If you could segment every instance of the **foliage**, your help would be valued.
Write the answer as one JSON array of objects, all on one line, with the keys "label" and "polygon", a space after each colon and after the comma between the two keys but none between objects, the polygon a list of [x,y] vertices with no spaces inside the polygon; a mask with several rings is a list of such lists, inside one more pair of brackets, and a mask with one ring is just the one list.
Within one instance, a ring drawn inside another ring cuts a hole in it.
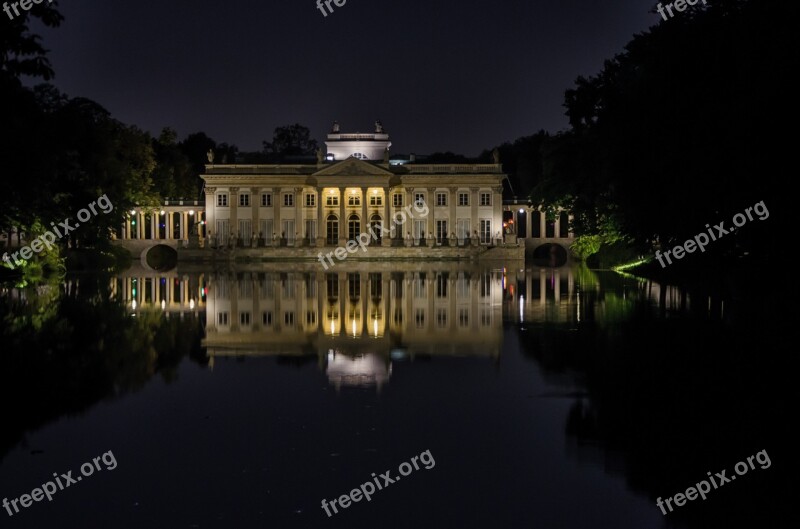
[{"label": "foliage", "polygon": [[313,155],[316,151],[318,147],[316,140],[312,139],[308,128],[297,123],[293,125],[286,125],[275,129],[273,135],[273,140],[269,142],[265,140],[263,143],[265,153],[274,155],[283,156]]}]

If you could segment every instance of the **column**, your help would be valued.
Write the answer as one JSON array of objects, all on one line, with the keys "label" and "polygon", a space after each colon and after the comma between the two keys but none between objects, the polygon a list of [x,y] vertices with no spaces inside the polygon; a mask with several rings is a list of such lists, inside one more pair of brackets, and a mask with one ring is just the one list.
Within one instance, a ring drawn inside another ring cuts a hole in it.
[{"label": "column", "polygon": [[403,226],[399,226],[400,234],[400,238],[403,239],[409,234],[414,238],[414,220],[418,214],[417,214],[413,208],[414,202],[414,187],[410,187],[405,189],[403,202],[403,206],[412,206],[411,214],[407,221],[408,224]]},{"label": "column", "polygon": [[[324,188],[320,187],[315,188],[317,196],[316,198],[317,202],[316,214],[317,224],[317,229],[316,246],[320,248],[324,246],[325,241],[324,236],[326,229],[326,224],[323,218],[323,212]],[[320,310],[320,316],[322,313]]]},{"label": "column", "polygon": [[532,235],[532,210],[533,209],[525,207],[526,215],[526,238],[530,238]]},{"label": "column", "polygon": [[493,187],[492,204],[492,237],[494,238],[495,234],[499,233],[500,242],[505,242],[503,234],[503,215],[502,186]]},{"label": "column", "polygon": [[560,235],[560,222],[561,214],[560,216],[560,211],[559,209],[556,213],[555,221],[554,226],[554,237],[559,239]]},{"label": "column", "polygon": [[[457,187],[450,188],[449,201],[449,211],[448,228],[448,232],[447,236],[449,237],[451,233],[455,234],[457,223],[457,214],[456,210],[457,200]],[[455,243],[457,246],[457,239]]]},{"label": "column", "polygon": [[294,204],[295,212],[295,247],[300,247],[302,244],[302,239],[305,234],[305,228],[303,225],[303,213],[305,205],[302,187],[294,187],[295,200]]},{"label": "column", "polygon": [[[239,187],[230,187],[230,228],[232,237],[234,233],[237,239],[241,236],[238,225],[238,197]],[[238,247],[238,239],[235,243]]]},{"label": "column", "polygon": [[[260,220],[259,216],[260,210],[260,188],[256,187],[251,187],[251,196],[252,218],[252,233],[257,239],[260,229]],[[206,216],[208,219],[208,214]],[[255,312],[254,317],[255,319]]]},{"label": "column", "polygon": [[[427,231],[431,237],[436,237],[435,228],[435,219],[434,210],[436,206],[436,199],[435,194],[436,188],[430,187],[427,190],[427,194],[426,198],[428,206],[430,212],[428,216],[427,227]],[[431,246],[430,241],[427,245]],[[426,238],[428,235],[426,233]]]},{"label": "column", "polygon": [[[272,187],[273,197],[273,207],[274,211],[273,228],[274,233],[280,238],[282,228],[281,219],[281,210],[283,202],[282,193],[282,187]],[[272,237],[271,233],[269,237]]]},{"label": "column", "polygon": [[540,224],[541,238],[546,238],[547,234],[546,235],[547,222],[546,217],[546,213],[544,210],[540,210]]},{"label": "column", "polygon": [[207,233],[209,233],[209,239],[212,237],[218,237],[216,230],[216,207],[215,194],[216,188],[211,187],[207,187],[204,189],[205,193],[205,207],[206,215]]},{"label": "column", "polygon": [[[389,187],[383,187],[383,201],[384,199],[382,219],[382,227],[384,227],[388,230],[390,230],[393,225],[391,218],[390,207],[391,191]],[[381,246],[386,247],[391,246],[391,231],[387,231],[384,230],[381,236]],[[384,292],[388,292],[388,290],[384,290]]]},{"label": "column", "polygon": [[470,204],[471,208],[470,229],[470,236],[473,240],[473,245],[476,244],[473,239],[476,237],[475,233],[479,228],[478,210],[479,198],[479,187],[470,187]]},{"label": "column", "polygon": [[367,203],[369,199],[368,194],[368,187],[361,187],[361,233],[368,233],[369,222],[368,211]]},{"label": "column", "polygon": [[339,246],[344,247],[346,242],[347,232],[347,220],[345,217],[345,211],[346,189],[345,187],[339,187],[339,236],[338,238]]}]

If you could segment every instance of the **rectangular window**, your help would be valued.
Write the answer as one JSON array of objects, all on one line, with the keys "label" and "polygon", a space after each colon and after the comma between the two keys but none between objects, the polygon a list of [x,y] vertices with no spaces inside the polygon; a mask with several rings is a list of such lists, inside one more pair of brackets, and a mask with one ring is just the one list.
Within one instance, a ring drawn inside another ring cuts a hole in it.
[{"label": "rectangular window", "polygon": [[329,207],[335,207],[339,205],[339,199],[338,195],[330,195],[326,196],[326,205]]},{"label": "rectangular window", "polygon": [[250,194],[248,193],[241,193],[239,196],[239,206],[243,207],[247,207],[250,206]]},{"label": "rectangular window", "polygon": [[307,311],[306,314],[306,325],[310,326],[315,325],[316,325],[317,319],[317,313],[312,311]]},{"label": "rectangular window", "polygon": [[479,224],[480,228],[479,236],[480,238],[480,243],[487,244],[491,243],[491,220],[487,219],[481,219]]},{"label": "rectangular window", "polygon": [[436,320],[438,328],[446,328],[447,324],[447,309],[441,308],[436,308]]},{"label": "rectangular window", "polygon": [[383,206],[382,205],[382,196],[380,195],[371,195],[370,198],[370,206],[377,207]]},{"label": "rectangular window", "polygon": [[348,197],[348,206],[360,206],[361,204],[360,196],[356,195],[351,195],[349,196]]},{"label": "rectangular window", "polygon": [[222,193],[217,195],[217,206],[220,207],[227,207],[228,205],[228,195],[224,193]]},{"label": "rectangular window", "polygon": [[458,193],[458,205],[461,206],[469,206],[469,194],[464,192],[460,193]]},{"label": "rectangular window", "polygon": [[245,246],[249,246],[251,244],[252,236],[252,225],[251,220],[247,219],[239,220],[238,225],[239,229],[238,238],[242,240],[242,242]]},{"label": "rectangular window", "polygon": [[305,203],[306,207],[315,207],[316,205],[316,195],[312,193],[307,193],[305,196]]},{"label": "rectangular window", "polygon": [[272,245],[273,237],[274,236],[273,221],[272,219],[264,219],[260,220],[259,227],[259,238],[265,238],[265,245]]},{"label": "rectangular window", "polygon": [[263,193],[262,195],[261,193],[261,206],[264,207],[271,207],[272,205],[272,194],[267,193]]},{"label": "rectangular window", "polygon": [[424,193],[415,193],[415,204],[421,205],[425,203],[425,197]]},{"label": "rectangular window", "polygon": [[401,193],[396,193],[392,195],[393,199],[393,206],[396,207],[402,207],[403,205],[403,194]]},{"label": "rectangular window", "polygon": [[350,273],[347,275],[349,294],[351,300],[360,299],[360,273]]},{"label": "rectangular window", "polygon": [[416,328],[424,328],[425,324],[425,309],[415,309],[415,318]]},{"label": "rectangular window", "polygon": [[338,277],[334,274],[327,274],[326,281],[326,285],[327,297],[331,299],[337,299],[339,296],[339,284]]},{"label": "rectangular window", "polygon": [[426,236],[425,232],[426,228],[426,220],[414,220],[413,229],[413,237],[418,244],[418,240]]},{"label": "rectangular window", "polygon": [[262,325],[266,327],[268,327],[272,326],[273,316],[271,311],[266,311],[262,313]]},{"label": "rectangular window", "polygon": [[295,321],[294,312],[285,312],[284,315],[284,325],[288,327],[293,327]]},{"label": "rectangular window", "polygon": [[437,193],[436,196],[436,206],[447,206],[447,193]]},{"label": "rectangular window", "polygon": [[436,298],[446,298],[448,294],[448,284],[449,276],[445,274],[439,274],[436,278]]},{"label": "rectangular window", "polygon": [[457,224],[456,235],[460,242],[463,242],[465,238],[470,237],[470,219],[457,219]]},{"label": "rectangular window", "polygon": [[492,284],[492,277],[488,274],[482,274],[480,280],[480,298],[487,298],[491,296]]},{"label": "rectangular window", "polygon": [[284,195],[284,201],[283,205],[287,207],[293,207],[294,205],[294,194],[292,193],[287,193],[285,194]]},{"label": "rectangular window", "polygon": [[312,241],[315,241],[317,234],[317,230],[316,228],[317,224],[317,220],[305,220],[305,237]]},{"label": "rectangular window", "polygon": [[436,220],[436,238],[438,243],[441,244],[448,238],[447,227],[447,220]]},{"label": "rectangular window", "polygon": [[227,326],[229,323],[229,313],[227,312],[219,312],[218,315],[218,325],[223,326]]},{"label": "rectangular window", "polygon": [[458,318],[460,327],[469,327],[469,309],[465,308],[459,308]]},{"label": "rectangular window", "polygon": [[251,323],[251,313],[249,312],[240,312],[240,325],[243,326],[249,326]]},{"label": "rectangular window", "polygon": [[480,196],[480,205],[483,206],[491,206],[491,193],[481,193]]}]

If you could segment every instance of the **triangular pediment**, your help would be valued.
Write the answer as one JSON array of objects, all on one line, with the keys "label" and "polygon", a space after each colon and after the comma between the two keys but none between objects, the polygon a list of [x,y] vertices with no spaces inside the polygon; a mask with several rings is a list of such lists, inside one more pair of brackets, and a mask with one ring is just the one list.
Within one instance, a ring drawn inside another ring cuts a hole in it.
[{"label": "triangular pediment", "polygon": [[394,174],[383,168],[368,162],[355,158],[351,157],[347,159],[333,164],[313,174],[313,176],[391,176]]}]

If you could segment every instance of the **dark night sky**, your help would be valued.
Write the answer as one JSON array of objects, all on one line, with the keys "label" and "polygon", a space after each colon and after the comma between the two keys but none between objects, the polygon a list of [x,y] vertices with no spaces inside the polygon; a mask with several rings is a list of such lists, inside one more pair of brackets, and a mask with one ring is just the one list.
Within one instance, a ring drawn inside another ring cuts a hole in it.
[{"label": "dark night sky", "polygon": [[297,122],[308,126],[321,141],[335,118],[346,132],[371,132],[375,118],[380,118],[393,139],[393,153],[452,151],[475,156],[483,149],[543,129],[554,132],[566,128],[562,97],[578,75],[593,75],[637,33],[658,22],[650,1],[550,0],[349,0],[324,18],[313,0],[272,1],[238,0],[229,2],[152,0],[118,1],[61,0],[58,7],[66,19],[59,29],[41,31],[56,72],[55,84],[71,97],[81,96],[96,100],[123,122],[137,125],[155,134],[164,126],[174,127],[181,137],[201,129],[217,141],[237,144],[241,150],[258,150],[276,126]]}]

